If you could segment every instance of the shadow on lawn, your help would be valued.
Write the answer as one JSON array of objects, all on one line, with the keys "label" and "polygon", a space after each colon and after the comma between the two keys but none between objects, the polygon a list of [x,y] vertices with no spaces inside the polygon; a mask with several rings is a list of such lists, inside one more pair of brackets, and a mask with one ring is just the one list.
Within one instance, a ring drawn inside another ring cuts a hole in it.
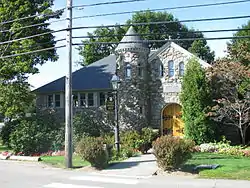
[{"label": "shadow on lawn", "polygon": [[[215,169],[201,168],[196,169],[197,166],[202,164],[186,164],[182,166],[180,170],[181,171],[187,173],[195,174],[199,174],[201,171],[208,170],[215,170]],[[216,168],[217,169],[223,167],[223,165],[220,165],[220,166]]]}]

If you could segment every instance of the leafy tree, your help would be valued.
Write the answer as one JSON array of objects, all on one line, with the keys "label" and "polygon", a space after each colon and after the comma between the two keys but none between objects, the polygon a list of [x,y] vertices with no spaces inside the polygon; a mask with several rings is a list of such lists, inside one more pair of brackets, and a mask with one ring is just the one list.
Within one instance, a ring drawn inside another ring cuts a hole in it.
[{"label": "leafy tree", "polygon": [[237,62],[233,62],[229,59],[223,59],[218,61],[215,65],[208,70],[208,74],[212,91],[213,99],[215,103],[211,107],[211,111],[209,114],[213,119],[222,124],[227,125],[227,131],[229,126],[236,127],[239,131],[239,135],[241,139],[241,143],[244,144],[246,143],[246,133],[250,124],[249,116],[250,108],[250,72],[248,68],[241,64]]},{"label": "leafy tree", "polygon": [[[250,38],[246,38],[244,39],[233,39],[228,45],[228,49],[230,57],[235,61],[237,61],[241,63],[246,66],[250,66]],[[235,33],[234,36],[250,36],[250,23],[250,19],[247,24],[241,26],[241,29],[249,29],[249,30],[242,30]]]},{"label": "leafy tree", "polygon": [[200,58],[204,60],[207,60],[208,63],[212,63],[214,61],[215,55],[214,50],[212,53],[210,49],[211,48],[207,45],[207,41],[205,40],[195,40],[192,44],[190,48],[189,49],[190,52],[194,54]]},{"label": "leafy tree", "polygon": [[27,82],[20,82],[16,81],[14,82],[8,82],[0,83],[0,91],[1,89],[0,96],[0,112],[10,121],[13,119],[24,115],[25,111],[29,108],[32,103],[34,99],[34,95],[30,92],[29,85]]},{"label": "leafy tree", "polygon": [[[51,34],[41,36],[32,38],[13,42],[0,45],[0,87],[1,91],[0,100],[0,113],[9,116],[11,116],[17,112],[17,116],[21,112],[28,102],[30,102],[31,96],[30,97],[27,81],[27,75],[38,73],[37,65],[41,65],[48,61],[56,61],[58,57],[55,49],[36,53],[8,58],[2,58],[6,56],[46,48],[55,46],[54,36]],[[0,25],[1,32],[0,35],[0,41],[4,42],[33,35],[53,31],[48,27],[50,23],[45,23],[52,18],[59,18],[62,11],[53,12],[51,8],[53,4],[53,0],[36,0],[32,1],[28,0],[2,0],[0,4],[0,22],[7,22]],[[28,19],[18,19],[21,18],[39,14],[46,14],[47,16],[32,17]],[[31,25],[35,25],[36,26],[28,27]]]},{"label": "leafy tree", "polygon": [[198,144],[210,141],[214,138],[214,131],[211,123],[207,117],[206,114],[207,107],[211,101],[210,96],[210,91],[209,87],[207,83],[205,71],[196,59],[191,59],[188,63],[186,68],[186,72],[183,78],[182,89],[181,93],[180,98],[183,108],[182,107],[183,113],[183,119],[185,123],[184,132],[186,137],[192,139]]},{"label": "leafy tree", "polygon": [[[152,40],[163,40],[171,38],[173,39],[192,38],[203,38],[203,34],[199,32],[193,32],[194,30],[188,28],[184,25],[179,22],[174,22],[176,23],[171,23],[154,25],[136,26],[135,28],[140,35],[141,35],[143,39]],[[83,65],[87,65],[92,63],[108,55],[114,51],[118,44],[87,44],[78,48],[80,54],[83,58],[83,62],[79,62]],[[99,28],[92,32],[94,33],[88,33],[89,39],[85,41],[96,42],[119,42],[125,34],[129,27],[116,27],[114,28]],[[127,20],[127,24],[133,23],[146,22],[169,21],[178,21],[172,14],[165,12],[154,12],[148,11],[146,12],[139,12],[133,15],[131,19]],[[206,44],[201,43],[200,48],[201,46],[202,50],[195,49],[194,51],[206,61],[211,62],[213,55],[209,48],[206,47]],[[189,49],[194,41],[178,41],[177,43],[185,49]],[[164,42],[158,43],[152,43],[151,46],[153,48],[158,48],[162,46]],[[99,38],[95,36],[106,36]],[[154,34],[152,35],[145,35],[147,34]],[[206,52],[203,51],[206,50]],[[199,53],[202,52],[202,54]]]}]

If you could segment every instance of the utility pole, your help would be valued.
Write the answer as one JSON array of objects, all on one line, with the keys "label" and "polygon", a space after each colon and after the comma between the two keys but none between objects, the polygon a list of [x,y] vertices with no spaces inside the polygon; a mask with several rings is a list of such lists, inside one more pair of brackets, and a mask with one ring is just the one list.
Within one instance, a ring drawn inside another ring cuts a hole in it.
[{"label": "utility pole", "polygon": [[65,80],[65,164],[66,168],[72,168],[72,160],[73,150],[72,137],[73,131],[72,114],[73,116],[72,109],[72,5],[72,1],[74,0],[67,0],[67,9],[66,7],[67,15],[66,21],[67,23],[67,27],[66,46],[68,58],[68,69]]}]

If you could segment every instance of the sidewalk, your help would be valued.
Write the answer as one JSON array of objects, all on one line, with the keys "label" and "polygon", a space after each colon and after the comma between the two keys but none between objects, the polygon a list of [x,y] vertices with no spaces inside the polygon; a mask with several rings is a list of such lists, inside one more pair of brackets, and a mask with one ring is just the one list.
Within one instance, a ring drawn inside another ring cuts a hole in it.
[{"label": "sidewalk", "polygon": [[147,154],[139,156],[135,157],[132,157],[126,160],[119,163],[115,164],[104,170],[98,173],[104,174],[117,176],[121,176],[126,177],[124,176],[131,177],[143,178],[151,176],[156,172],[157,168],[157,166],[155,158],[153,154]]}]

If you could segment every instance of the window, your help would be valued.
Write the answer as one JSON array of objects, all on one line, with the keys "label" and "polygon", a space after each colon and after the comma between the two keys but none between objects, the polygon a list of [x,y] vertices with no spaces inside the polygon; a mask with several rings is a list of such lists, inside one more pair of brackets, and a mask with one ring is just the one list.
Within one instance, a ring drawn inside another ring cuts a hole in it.
[{"label": "window", "polygon": [[76,93],[74,94],[73,95],[73,105],[74,107],[78,107],[79,106],[78,101],[78,94]]},{"label": "window", "polygon": [[81,93],[83,94],[80,94],[80,106],[85,107],[86,107],[86,97],[85,93]]},{"label": "window", "polygon": [[139,111],[141,115],[142,113],[143,115],[143,107],[140,107]]},{"label": "window", "polygon": [[53,107],[53,95],[48,95],[47,98],[47,103],[48,101],[47,106],[49,107]]},{"label": "window", "polygon": [[88,93],[88,106],[94,106],[94,94],[92,93]]},{"label": "window", "polygon": [[138,76],[141,77],[143,76],[143,69],[140,63],[138,65]]},{"label": "window", "polygon": [[126,79],[131,78],[131,65],[129,64],[127,64],[125,68],[125,77],[128,78]]},{"label": "window", "polygon": [[173,77],[174,75],[174,62],[172,60],[168,62],[168,75],[169,77]]},{"label": "window", "polygon": [[99,102],[100,106],[106,105],[105,104],[105,93],[99,93]]},{"label": "window", "polygon": [[55,107],[60,107],[60,96],[61,95],[57,94],[55,96]]},{"label": "window", "polygon": [[184,62],[180,62],[179,65],[179,74],[180,76],[184,76]]},{"label": "window", "polygon": [[164,76],[164,67],[162,63],[161,63],[159,67],[159,76],[162,77]]}]

